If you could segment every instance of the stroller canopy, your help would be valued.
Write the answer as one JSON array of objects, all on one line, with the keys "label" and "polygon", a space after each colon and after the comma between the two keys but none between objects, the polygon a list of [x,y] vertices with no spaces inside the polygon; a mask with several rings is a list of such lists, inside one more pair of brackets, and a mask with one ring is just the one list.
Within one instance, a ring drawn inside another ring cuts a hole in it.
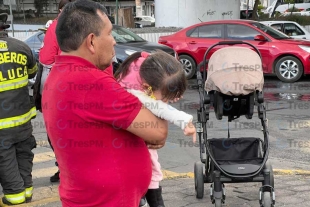
[{"label": "stroller canopy", "polygon": [[248,48],[244,47],[239,47],[232,46],[228,47],[222,48],[213,53],[209,60],[208,67],[207,79],[205,83],[205,91],[217,91],[227,95],[236,95],[234,96],[243,95],[247,95],[255,91],[262,91],[264,82],[262,67],[262,62],[260,56],[254,51]]}]

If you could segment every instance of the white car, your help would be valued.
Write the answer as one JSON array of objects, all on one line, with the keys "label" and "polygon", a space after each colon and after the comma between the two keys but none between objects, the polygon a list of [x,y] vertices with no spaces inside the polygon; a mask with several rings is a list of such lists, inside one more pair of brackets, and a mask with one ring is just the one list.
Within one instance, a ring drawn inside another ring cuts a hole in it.
[{"label": "white car", "polygon": [[295,22],[291,21],[261,21],[261,23],[272,27],[280,31],[293,38],[300,39],[305,39],[310,40],[310,33],[302,26]]},{"label": "white car", "polygon": [[155,23],[155,18],[154,18],[150,16],[136,16],[135,19],[137,21],[148,21],[152,23]]}]

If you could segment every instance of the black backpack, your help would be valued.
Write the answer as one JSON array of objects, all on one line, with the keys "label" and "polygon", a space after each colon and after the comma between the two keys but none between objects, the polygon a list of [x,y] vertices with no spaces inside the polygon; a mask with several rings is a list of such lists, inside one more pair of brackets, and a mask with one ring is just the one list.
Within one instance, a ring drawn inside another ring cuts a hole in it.
[{"label": "black backpack", "polygon": [[43,71],[43,65],[39,63],[38,64],[38,71],[36,77],[35,82],[33,86],[33,92],[34,104],[37,110],[41,111],[42,110],[42,106],[41,101],[42,97],[40,93],[41,80]]}]

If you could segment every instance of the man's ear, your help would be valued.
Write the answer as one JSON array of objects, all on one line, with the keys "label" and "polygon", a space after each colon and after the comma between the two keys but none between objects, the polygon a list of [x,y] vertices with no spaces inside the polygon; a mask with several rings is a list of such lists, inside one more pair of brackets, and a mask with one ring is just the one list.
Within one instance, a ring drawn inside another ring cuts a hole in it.
[{"label": "man's ear", "polygon": [[94,43],[94,39],[95,35],[93,34],[89,34],[86,39],[86,45],[90,52],[93,54],[95,53]]}]

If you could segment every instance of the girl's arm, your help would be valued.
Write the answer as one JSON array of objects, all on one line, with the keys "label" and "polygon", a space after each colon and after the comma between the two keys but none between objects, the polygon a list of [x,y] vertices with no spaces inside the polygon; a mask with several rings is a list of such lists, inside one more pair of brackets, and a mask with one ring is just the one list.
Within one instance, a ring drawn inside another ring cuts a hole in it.
[{"label": "girl's arm", "polygon": [[168,121],[179,127],[183,130],[187,127],[188,123],[191,123],[193,119],[193,116],[182,111],[180,111],[164,102],[160,100],[155,100],[151,98],[141,91],[137,90],[129,89],[126,90],[138,98],[143,105],[148,109],[155,115],[160,118]]}]

